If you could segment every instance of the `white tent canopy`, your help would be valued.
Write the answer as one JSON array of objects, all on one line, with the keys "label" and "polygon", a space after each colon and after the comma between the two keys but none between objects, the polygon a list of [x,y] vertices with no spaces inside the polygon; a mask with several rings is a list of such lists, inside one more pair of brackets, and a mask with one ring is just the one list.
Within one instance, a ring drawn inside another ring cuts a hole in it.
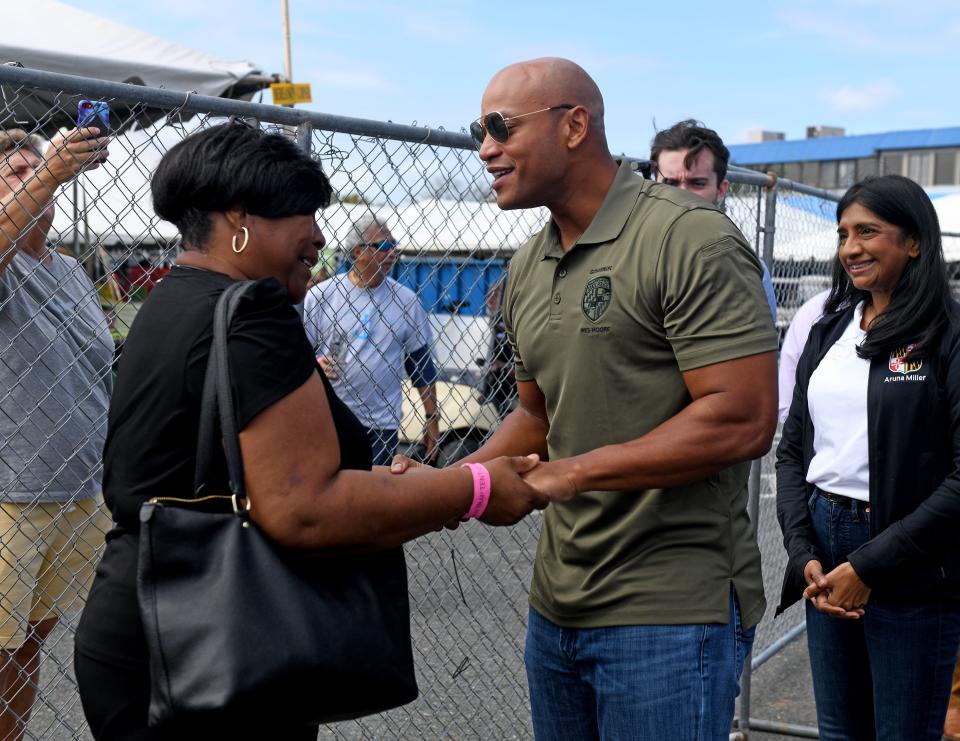
[{"label": "white tent canopy", "polygon": [[[193,91],[203,95],[245,98],[272,82],[249,61],[224,61],[207,54],[78,9],[57,0],[32,0],[20,3],[5,3],[0,35],[0,63],[18,62],[25,67],[52,72],[182,91]],[[13,108],[18,119],[43,122],[45,131],[69,123],[63,118],[75,116],[75,103],[72,111],[52,93],[33,93],[26,97],[4,85],[4,104]],[[48,124],[48,111],[59,103],[64,107],[63,113]]]},{"label": "white tent canopy", "polygon": [[[834,219],[812,215],[798,208],[777,204],[777,221],[774,253],[777,260],[801,260],[810,258],[822,261],[832,260],[837,251],[837,227]],[[960,233],[960,193],[931,198],[938,215],[942,232]],[[943,241],[944,256],[947,263],[960,263],[960,237],[944,236]]]},{"label": "white tent canopy", "polygon": [[31,2],[6,4],[0,29],[0,60],[21,62],[24,66],[48,71],[122,82],[134,81],[143,85],[217,96],[247,76],[261,74],[249,61],[221,61],[207,54],[78,9],[57,0],[31,0]]},{"label": "white tent canopy", "polygon": [[[942,231],[960,234],[960,193],[934,198],[933,203],[937,211]],[[947,263],[960,261],[960,237],[953,236],[949,237],[944,236],[943,241],[944,254]]]},{"label": "white tent canopy", "polygon": [[[774,236],[774,259],[779,260],[828,260],[836,246],[836,228],[832,219],[825,217],[819,208],[802,208],[786,199],[778,200],[776,208],[776,220]],[[755,235],[758,219],[756,198],[728,197],[725,202],[727,214],[745,235]],[[763,223],[763,208],[759,214],[759,224]],[[753,244],[752,238],[747,239]]]},{"label": "white tent canopy", "polygon": [[417,254],[437,257],[452,253],[459,255],[512,253],[543,227],[549,215],[545,209],[534,209],[504,212],[494,203],[468,201],[428,200],[397,207],[334,204],[321,214],[320,222],[328,243],[345,251],[351,249],[352,223],[360,220],[366,211],[371,210],[384,221],[398,242],[401,255]]}]

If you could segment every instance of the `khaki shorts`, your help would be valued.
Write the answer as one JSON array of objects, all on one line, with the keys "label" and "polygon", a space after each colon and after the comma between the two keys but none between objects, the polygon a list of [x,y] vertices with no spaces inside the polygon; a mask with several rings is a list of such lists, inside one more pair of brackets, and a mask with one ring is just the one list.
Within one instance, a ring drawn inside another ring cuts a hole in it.
[{"label": "khaki shorts", "polygon": [[26,642],[28,623],[62,616],[81,607],[87,595],[104,542],[104,536],[112,524],[99,495],[67,505],[55,503],[16,504],[12,503],[0,504],[0,649],[15,650]]}]

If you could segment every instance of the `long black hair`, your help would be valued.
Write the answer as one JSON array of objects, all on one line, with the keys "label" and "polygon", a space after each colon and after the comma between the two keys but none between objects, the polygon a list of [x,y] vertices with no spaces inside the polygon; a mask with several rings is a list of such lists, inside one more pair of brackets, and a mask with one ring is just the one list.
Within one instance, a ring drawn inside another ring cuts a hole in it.
[{"label": "long black hair", "polygon": [[[889,305],[870,323],[864,343],[856,349],[859,356],[865,358],[881,357],[895,350],[911,345],[910,358],[923,358],[950,321],[951,296],[943,252],[940,226],[936,211],[924,190],[912,180],[898,175],[885,175],[867,178],[853,185],[837,204],[836,215],[838,223],[847,208],[856,203],[901,230],[903,238],[916,240],[919,247],[919,256],[908,261],[892,294]],[[833,269],[832,289],[824,307],[827,313],[851,306],[860,301],[869,306],[873,300],[870,292],[856,289],[840,262],[839,251]]]},{"label": "long black hair", "polygon": [[154,208],[158,216],[174,224],[182,234],[184,249],[204,249],[211,227],[210,214],[241,206],[248,213],[267,218],[311,214],[328,205],[332,196],[332,189],[319,164],[283,135],[266,133],[237,120],[194,133],[170,149],[163,157],[153,176],[151,184]]}]

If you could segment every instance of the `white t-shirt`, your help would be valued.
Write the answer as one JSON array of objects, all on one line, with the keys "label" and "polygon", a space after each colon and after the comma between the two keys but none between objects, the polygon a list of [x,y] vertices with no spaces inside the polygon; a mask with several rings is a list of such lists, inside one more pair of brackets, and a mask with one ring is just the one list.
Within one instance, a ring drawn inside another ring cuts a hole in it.
[{"label": "white t-shirt", "polygon": [[402,399],[402,379],[406,374],[404,364],[406,355],[429,345],[432,338],[428,320],[416,294],[408,288],[389,278],[375,288],[356,287],[345,273],[320,283],[309,291],[304,302],[304,323],[307,336],[317,354],[327,356],[334,364],[339,378],[331,382],[338,396],[368,428],[397,429],[400,423]]},{"label": "white t-shirt", "polygon": [[866,334],[861,328],[862,303],[856,307],[853,318],[841,337],[830,348],[812,375],[808,387],[807,401],[814,429],[814,455],[807,470],[806,480],[823,491],[869,502],[869,470],[867,396],[870,361],[859,357],[855,348],[863,342]]}]

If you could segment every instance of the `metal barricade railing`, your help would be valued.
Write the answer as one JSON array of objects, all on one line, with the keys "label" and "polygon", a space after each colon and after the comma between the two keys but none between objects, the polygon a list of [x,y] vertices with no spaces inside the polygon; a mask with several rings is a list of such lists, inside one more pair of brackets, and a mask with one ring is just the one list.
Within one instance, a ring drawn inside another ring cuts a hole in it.
[{"label": "metal barricade railing", "polygon": [[[49,240],[75,258],[91,278],[119,348],[143,300],[171,264],[179,245],[176,230],[156,218],[149,197],[149,177],[164,152],[192,131],[236,115],[265,128],[285,131],[323,163],[338,198],[319,218],[331,249],[324,257],[331,276],[343,271],[357,240],[353,228],[360,217],[374,211],[398,241],[398,260],[391,277],[416,294],[430,333],[417,340],[429,346],[437,374],[440,462],[450,462],[481,442],[511,408],[515,393],[498,323],[497,297],[510,255],[548,219],[545,210],[500,211],[493,202],[484,167],[465,133],[379,122],[52,74],[8,66],[0,68],[0,129],[50,133],[73,118],[78,97],[129,103],[131,119],[117,122],[108,163],[83,174],[59,195]],[[540,523],[535,514],[509,530],[471,526],[422,538],[407,546],[414,639],[422,697],[410,705],[380,716],[323,728],[320,737],[375,738],[530,738],[529,704],[522,661],[527,595]],[[778,327],[785,328],[797,306],[824,287],[834,243],[833,194],[735,167],[724,208],[771,270],[778,299]],[[70,655],[78,611],[72,606],[56,614],[59,625],[43,646],[41,683],[27,733],[37,739],[88,738],[75,689]],[[785,561],[774,510],[773,452],[755,465],[751,478],[751,510],[763,554],[767,598],[773,603]],[[802,629],[802,614],[795,608],[774,622],[771,608],[759,628],[753,652],[757,666]],[[418,456],[427,419],[419,394],[405,381],[398,449]],[[58,105],[39,116],[24,114],[34,90],[58,92]],[[750,668],[745,674],[738,735],[745,738],[750,726]],[[45,493],[42,486],[9,525],[11,531],[23,530],[29,512],[40,507]],[[103,435],[106,410],[88,425],[93,436]],[[342,345],[323,339],[317,353],[337,355]],[[369,382],[389,386],[395,379],[376,377],[368,367]],[[1,458],[9,469],[15,456],[4,448]],[[15,482],[25,470],[7,470],[8,479]],[[36,400],[32,414],[43,414],[43,398]],[[144,129],[132,125],[135,119],[155,122]],[[99,477],[93,466],[80,479]],[[5,403],[16,402],[5,388]],[[0,312],[9,297],[0,295]]]}]

